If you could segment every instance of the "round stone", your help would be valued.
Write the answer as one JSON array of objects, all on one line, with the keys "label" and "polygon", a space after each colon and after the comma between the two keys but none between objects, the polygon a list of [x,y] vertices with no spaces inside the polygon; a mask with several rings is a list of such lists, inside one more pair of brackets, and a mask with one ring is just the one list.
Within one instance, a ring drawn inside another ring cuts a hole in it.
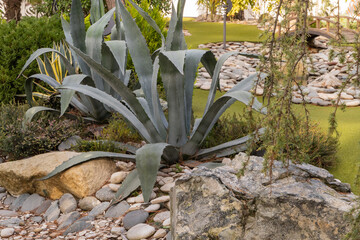
[{"label": "round stone", "polygon": [[65,193],[59,200],[59,207],[61,212],[64,213],[68,213],[76,210],[77,206],[77,202],[75,198],[69,193]]},{"label": "round stone", "polygon": [[116,172],[112,174],[110,179],[110,183],[116,184],[120,183],[125,179],[128,174],[128,172]]},{"label": "round stone", "polygon": [[170,200],[170,196],[166,195],[164,196],[163,196],[156,198],[152,200],[151,201],[152,204],[162,203],[166,202]]},{"label": "round stone", "polygon": [[167,232],[166,231],[165,229],[160,229],[157,231],[156,232],[153,236],[153,238],[161,238],[165,237]]},{"label": "round stone", "polygon": [[90,197],[86,197],[80,200],[78,206],[83,210],[87,211],[91,211],[93,208],[101,203],[98,199],[92,196],[88,196]]},{"label": "round stone", "polygon": [[111,233],[116,235],[120,235],[125,232],[126,232],[125,228],[123,227],[112,227],[111,229]]},{"label": "round stone", "polygon": [[125,228],[125,229],[129,229],[134,226],[140,223],[144,223],[148,217],[149,215],[149,213],[143,210],[137,210],[127,213],[123,219],[123,224]]},{"label": "round stone", "polygon": [[127,238],[130,240],[136,240],[145,239],[149,237],[155,233],[155,228],[151,226],[146,224],[141,223],[139,224],[138,224],[129,229],[129,230],[127,233]]},{"label": "round stone", "polygon": [[154,212],[160,209],[160,204],[152,204],[143,210],[146,210],[144,211],[150,212]]},{"label": "round stone", "polygon": [[160,188],[161,191],[166,192],[170,192],[171,188],[175,185],[175,182],[170,182],[172,183],[168,183],[164,185]]},{"label": "round stone", "polygon": [[105,187],[101,189],[96,192],[96,198],[100,200],[101,201],[111,201],[115,196],[115,192],[113,192],[109,187]]},{"label": "round stone", "polygon": [[13,235],[15,230],[13,229],[15,228],[5,228],[1,230],[1,237],[9,237]]},{"label": "round stone", "polygon": [[121,185],[119,184],[114,184],[112,183],[107,186],[112,190],[112,191],[117,192],[119,188]]},{"label": "round stone", "polygon": [[161,212],[157,214],[156,214],[153,220],[156,222],[160,222],[163,223],[166,219],[170,218],[170,211],[163,211],[165,212]]}]

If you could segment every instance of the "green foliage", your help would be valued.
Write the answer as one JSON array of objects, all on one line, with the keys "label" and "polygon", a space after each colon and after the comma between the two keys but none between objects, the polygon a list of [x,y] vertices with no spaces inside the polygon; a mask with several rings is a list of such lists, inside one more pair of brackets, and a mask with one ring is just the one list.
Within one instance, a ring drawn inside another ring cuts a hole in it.
[{"label": "green foliage", "polygon": [[0,106],[0,118],[2,122],[0,129],[0,156],[4,158],[9,155],[9,160],[16,160],[51,151],[57,150],[57,146],[63,141],[71,136],[79,133],[79,128],[80,124],[74,121],[54,118],[44,115],[36,121],[29,123],[25,130],[22,126],[22,122],[27,106],[21,105],[10,104]]},{"label": "green foliage", "polygon": [[[13,21],[0,24],[0,76],[0,102],[8,103],[14,99],[15,95],[24,93],[24,78],[16,79],[22,67],[25,63],[29,55],[37,49],[45,47],[51,47],[53,42],[57,42],[64,38],[64,37],[61,27],[61,22],[58,15],[50,18],[45,17],[39,18],[29,17],[25,17],[17,24]],[[27,76],[38,72],[38,68],[35,62],[23,73]]]},{"label": "green foliage", "polygon": [[109,123],[103,130],[102,134],[102,138],[105,139],[114,141],[119,142],[139,142],[142,140],[140,135],[127,123],[126,123],[124,119],[120,114],[116,113],[114,113],[111,118],[110,117]]},{"label": "green foliage", "polygon": [[102,151],[105,152],[126,153],[125,152],[123,149],[117,147],[115,143],[114,145],[114,142],[108,141],[94,141],[80,140],[82,141],[78,141],[78,143],[76,146],[72,147],[72,150],[79,152]]},{"label": "green foliage", "polygon": [[[52,0],[43,0],[41,3],[35,4],[34,8],[38,13],[43,15],[46,16],[51,16],[57,13],[62,13],[69,14],[71,6],[72,0],[67,0],[55,1],[55,7],[54,5],[54,1]],[[83,11],[86,16],[90,13],[91,1],[92,0],[81,0]]]},{"label": "green foliage", "polygon": [[208,148],[237,139],[250,133],[256,129],[251,129],[250,125],[248,125],[246,120],[243,115],[237,113],[233,113],[233,115],[227,114],[223,115],[216,123],[202,144],[202,148]]},{"label": "green foliage", "polygon": [[[152,8],[157,8],[163,12],[165,14],[167,14],[171,12],[171,1],[161,0],[149,0],[150,6]],[[138,0],[133,1],[136,2],[140,7],[141,5],[141,3],[145,1]]]}]

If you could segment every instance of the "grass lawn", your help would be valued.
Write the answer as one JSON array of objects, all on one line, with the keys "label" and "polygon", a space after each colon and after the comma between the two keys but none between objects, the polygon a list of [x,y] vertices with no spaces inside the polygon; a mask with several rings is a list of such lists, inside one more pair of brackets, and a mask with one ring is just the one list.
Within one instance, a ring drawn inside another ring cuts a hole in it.
[{"label": "grass lawn", "polygon": [[[355,186],[354,182],[358,171],[358,167],[360,152],[360,107],[348,108],[343,112],[339,109],[337,113],[338,130],[340,134],[340,147],[337,156],[338,160],[336,166],[328,170],[337,178],[352,185],[352,189],[356,194],[360,194],[360,186]],[[217,42],[222,42],[222,25],[219,23],[211,23],[193,22],[188,19],[184,20],[184,28],[188,30],[193,35],[185,38],[190,49],[195,47],[202,43]],[[228,24],[227,37],[228,41],[251,41],[253,42],[260,41],[258,37],[261,32],[254,26],[249,26],[238,24]],[[311,119],[319,124],[325,132],[328,128],[328,119],[330,114],[334,111],[334,107],[324,107],[308,105]],[[193,103],[194,113],[197,117],[202,116],[207,99],[208,91],[196,89],[194,91]],[[243,108],[240,103],[236,103],[226,112],[230,114]],[[293,104],[294,108],[302,111],[300,105]],[[218,92],[217,97],[222,95]]]},{"label": "grass lawn", "polygon": [[[184,18],[184,29],[188,30],[193,36],[186,36],[185,38],[190,49],[197,48],[198,45],[201,44],[213,42],[223,42],[223,23],[205,22],[196,22],[191,18]],[[241,41],[258,42],[260,41],[259,37],[262,32],[256,26],[250,25],[244,25],[232,23],[227,23],[227,41]]]}]

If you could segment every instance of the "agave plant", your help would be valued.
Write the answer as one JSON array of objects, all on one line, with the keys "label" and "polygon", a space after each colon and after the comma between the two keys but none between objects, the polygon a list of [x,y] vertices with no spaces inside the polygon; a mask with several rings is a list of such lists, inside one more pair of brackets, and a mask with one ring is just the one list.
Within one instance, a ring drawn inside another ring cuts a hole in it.
[{"label": "agave plant", "polygon": [[[221,67],[228,57],[236,53],[226,53],[217,61],[215,57],[211,51],[197,50],[187,50],[182,30],[182,17],[185,0],[179,0],[176,13],[174,6],[166,40],[158,27],[148,14],[130,0],[128,0],[157,32],[161,35],[163,43],[161,48],[152,56],[138,27],[122,3],[116,0],[116,15],[121,17],[121,24],[117,24],[125,38],[125,41],[118,40],[105,43],[115,56],[122,55],[128,47],[145,97],[138,97],[126,86],[122,80],[96,59],[96,55],[86,54],[79,44],[75,47],[75,38],[68,44],[82,63],[87,65],[89,69],[88,73],[103,79],[121,98],[120,101],[107,92],[96,86],[79,84],[80,81],[68,82],[57,88],[63,91],[75,91],[93,98],[122,115],[139,133],[148,144],[137,150],[135,154],[122,154],[103,152],[88,152],[70,159],[58,167],[43,179],[47,179],[77,164],[101,157],[110,157],[136,161],[136,169],[129,175],[120,188],[116,196],[116,201],[120,201],[141,185],[145,202],[148,201],[155,182],[158,170],[161,165],[177,163],[182,159],[191,158],[203,159],[210,156],[223,156],[245,150],[250,136],[245,136],[239,139],[208,149],[200,149],[200,145],[224,111],[235,102],[239,101],[259,111],[265,111],[260,102],[249,92],[258,78],[264,78],[265,74],[255,74],[242,81],[216,101],[214,101],[216,90],[219,86],[219,75]],[[192,122],[192,103],[193,87],[196,77],[197,68],[201,62],[212,77],[212,83],[203,117]],[[161,108],[156,86],[159,72],[160,72],[168,102],[168,119]],[[86,75],[74,75],[73,79],[84,79]],[[69,103],[72,96],[68,95],[65,102]],[[73,5],[77,5],[78,0],[73,0]],[[120,18],[116,18],[116,22],[120,22]]]},{"label": "agave plant", "polygon": [[[74,67],[72,63],[72,58],[68,58],[64,52],[55,48],[42,48],[34,52],[28,59],[19,75],[35,60],[39,61],[39,57],[44,55],[44,64],[46,65],[41,74],[35,74],[26,79],[25,90],[29,104],[32,105],[32,89],[34,79],[42,81],[49,85],[53,88],[57,88],[61,96],[61,112],[63,115],[69,103],[80,111],[94,121],[102,121],[110,116],[111,109],[100,102],[80,93],[75,94],[75,91],[70,90],[58,89],[61,85],[70,83],[74,84],[81,83],[94,87],[109,94],[120,101],[120,96],[111,88],[109,84],[105,81],[80,58],[73,51],[72,54],[76,66],[79,66],[80,72],[84,75],[77,75]],[[91,20],[93,23],[85,32],[84,18],[80,1],[73,1],[70,17],[70,23],[62,18],[62,26],[67,42],[89,56],[94,60],[102,65],[119,79],[127,86],[130,76],[130,70],[126,70],[127,60],[127,51],[126,47],[121,51],[113,51],[123,44],[120,29],[120,21],[117,20],[111,34],[111,38],[112,42],[104,42],[104,31],[109,22],[114,17],[115,8],[105,14],[103,0],[92,0],[91,11]],[[51,69],[53,69],[46,56],[47,53],[56,54],[63,66],[63,73],[67,70],[67,75],[60,81]],[[44,110],[58,111],[55,109],[40,107],[30,108],[28,114],[32,119],[32,115]]]}]

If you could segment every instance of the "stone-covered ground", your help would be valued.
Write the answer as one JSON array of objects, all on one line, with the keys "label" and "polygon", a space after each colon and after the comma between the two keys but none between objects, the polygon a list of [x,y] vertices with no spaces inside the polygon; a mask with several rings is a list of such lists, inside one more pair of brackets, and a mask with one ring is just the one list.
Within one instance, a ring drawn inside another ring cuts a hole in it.
[{"label": "stone-covered ground", "polygon": [[136,192],[125,200],[108,207],[121,183],[127,175],[134,167],[133,163],[118,162],[117,166],[122,170],[113,173],[107,184],[97,191],[95,195],[78,200],[70,194],[65,194],[58,200],[49,200],[37,194],[23,194],[15,198],[7,193],[5,188],[0,188],[0,228],[1,239],[106,239],[165,239],[169,235],[170,221],[170,213],[169,192],[175,180],[191,170],[186,166],[178,166],[162,169],[158,172],[157,183],[152,194],[150,203],[145,204],[142,195]]}]

